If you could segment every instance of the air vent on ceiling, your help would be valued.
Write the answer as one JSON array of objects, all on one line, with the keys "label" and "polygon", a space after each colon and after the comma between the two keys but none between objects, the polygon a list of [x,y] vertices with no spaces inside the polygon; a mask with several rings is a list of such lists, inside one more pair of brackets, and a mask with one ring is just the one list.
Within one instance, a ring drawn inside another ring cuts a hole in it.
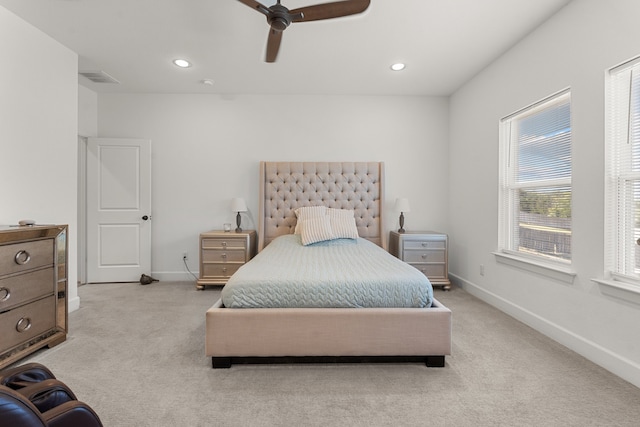
[{"label": "air vent on ceiling", "polygon": [[103,83],[120,84],[120,82],[108,74],[103,71],[80,71],[79,74],[87,78],[93,82],[98,83]]}]

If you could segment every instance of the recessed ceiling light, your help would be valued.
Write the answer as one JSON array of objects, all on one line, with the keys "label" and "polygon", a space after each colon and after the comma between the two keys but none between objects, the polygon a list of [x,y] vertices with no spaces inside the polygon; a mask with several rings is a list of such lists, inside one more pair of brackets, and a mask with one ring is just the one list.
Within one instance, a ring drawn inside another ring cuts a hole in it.
[{"label": "recessed ceiling light", "polygon": [[214,81],[211,79],[203,79],[202,81],[201,79],[201,84],[208,86],[212,86],[214,85]]},{"label": "recessed ceiling light", "polygon": [[393,71],[400,71],[404,69],[405,69],[406,65],[403,63],[396,63],[390,66]]},{"label": "recessed ceiling light", "polygon": [[176,59],[172,62],[177,66],[183,68],[187,68],[191,66],[191,64],[189,61],[182,59]]}]

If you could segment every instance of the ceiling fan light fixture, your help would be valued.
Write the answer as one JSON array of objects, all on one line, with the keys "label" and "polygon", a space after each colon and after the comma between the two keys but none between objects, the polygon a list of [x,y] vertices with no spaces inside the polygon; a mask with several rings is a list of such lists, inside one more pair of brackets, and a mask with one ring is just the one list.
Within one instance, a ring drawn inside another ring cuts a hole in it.
[{"label": "ceiling fan light fixture", "polygon": [[173,61],[174,65],[175,65],[181,68],[187,68],[191,67],[192,64],[188,61],[184,59],[174,59]]},{"label": "ceiling fan light fixture", "polygon": [[276,60],[280,46],[283,32],[291,23],[297,23],[330,19],[353,15],[364,12],[370,6],[370,0],[347,0],[335,1],[297,8],[292,10],[281,4],[281,0],[277,0],[271,6],[267,6],[256,0],[238,0],[242,3],[265,16],[270,27],[267,43],[267,48],[265,60],[268,63],[272,63]]},{"label": "ceiling fan light fixture", "polygon": [[390,68],[394,71],[400,71],[405,69],[406,67],[407,66],[403,63],[393,63]]}]

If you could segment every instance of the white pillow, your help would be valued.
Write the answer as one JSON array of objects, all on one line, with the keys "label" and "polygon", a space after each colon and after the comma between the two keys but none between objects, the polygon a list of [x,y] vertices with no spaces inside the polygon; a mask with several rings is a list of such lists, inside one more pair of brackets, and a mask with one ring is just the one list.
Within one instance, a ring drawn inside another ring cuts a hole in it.
[{"label": "white pillow", "polygon": [[307,207],[303,207],[297,208],[294,212],[297,218],[296,228],[295,226],[294,234],[300,234],[300,222],[310,218],[324,216],[327,214],[327,206],[309,206]]},{"label": "white pillow", "polygon": [[342,217],[353,218],[355,217],[355,213],[353,209],[349,210],[350,209],[345,209],[327,208],[327,214],[331,217]]},{"label": "white pillow", "polygon": [[354,210],[338,209],[328,208],[328,215],[330,219],[330,223],[334,238],[345,238],[356,239],[359,237],[355,220]]},{"label": "white pillow", "polygon": [[298,221],[302,244],[306,246],[310,244],[322,241],[334,239],[329,216],[326,215],[322,216],[312,217],[308,219]]}]

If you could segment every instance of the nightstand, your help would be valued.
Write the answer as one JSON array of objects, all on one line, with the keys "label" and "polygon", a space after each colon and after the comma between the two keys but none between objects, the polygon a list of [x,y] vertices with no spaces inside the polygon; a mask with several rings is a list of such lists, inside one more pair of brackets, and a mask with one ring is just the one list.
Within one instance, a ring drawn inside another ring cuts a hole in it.
[{"label": "nightstand", "polygon": [[199,277],[196,283],[197,289],[201,290],[208,285],[224,285],[233,274],[256,254],[257,240],[255,230],[247,230],[240,232],[229,231],[229,232],[215,230],[200,234],[200,254]]},{"label": "nightstand", "polygon": [[433,286],[441,286],[445,290],[450,290],[450,282],[448,278],[448,238],[446,234],[429,231],[407,231],[404,233],[399,233],[395,231],[390,231],[389,248],[390,253],[402,260],[415,267],[428,277]]}]

